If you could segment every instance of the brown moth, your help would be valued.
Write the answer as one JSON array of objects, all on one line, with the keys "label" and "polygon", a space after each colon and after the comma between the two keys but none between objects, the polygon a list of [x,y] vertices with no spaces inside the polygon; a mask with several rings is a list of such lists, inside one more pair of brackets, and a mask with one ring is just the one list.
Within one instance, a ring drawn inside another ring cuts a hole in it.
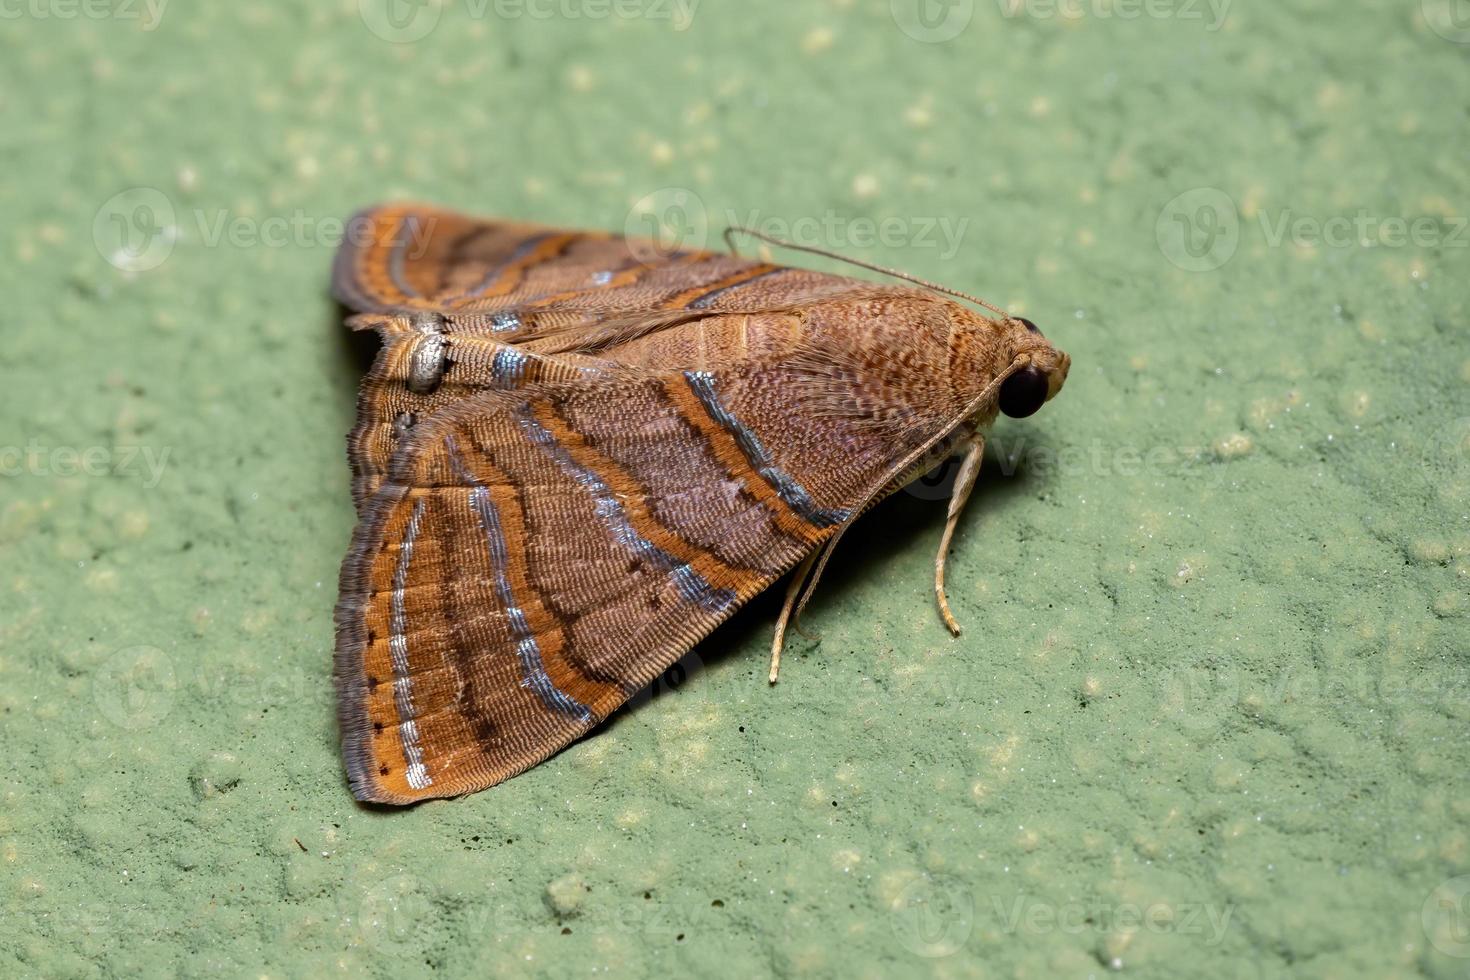
[{"label": "brown moth", "polygon": [[958,633],[944,596],[944,556],[980,466],[984,431],[999,413],[1027,417],[1060,390],[1070,363],[1025,319],[984,316],[928,288],[879,284],[704,251],[661,252],[655,244],[612,235],[479,220],[426,207],[391,205],[363,212],[336,262],[333,293],[354,312],[352,328],[377,330],[383,346],[362,386],[349,451],[359,523],[342,569],[335,673],[347,774],[357,799],[396,804],[464,794],[494,785],[541,762],[598,725],[743,604],[797,566],[773,642],[772,682],[787,621],[801,610],[839,536],[866,509],[957,450],[965,453],[936,564],[936,597],[945,622]]}]

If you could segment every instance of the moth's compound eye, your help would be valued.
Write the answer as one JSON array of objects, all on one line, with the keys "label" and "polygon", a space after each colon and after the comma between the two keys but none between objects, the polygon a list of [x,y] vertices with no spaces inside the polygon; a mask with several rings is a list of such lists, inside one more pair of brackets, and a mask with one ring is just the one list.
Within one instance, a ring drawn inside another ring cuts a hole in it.
[{"label": "moth's compound eye", "polygon": [[1026,318],[1022,317],[1017,318],[1020,323],[1024,325],[1029,332],[1037,334],[1041,333],[1040,329],[1033,322]]},{"label": "moth's compound eye", "polygon": [[1000,410],[1006,415],[1013,418],[1025,418],[1039,410],[1046,400],[1049,388],[1049,381],[1046,373],[1034,367],[1027,367],[1013,374],[1002,383],[998,401]]}]

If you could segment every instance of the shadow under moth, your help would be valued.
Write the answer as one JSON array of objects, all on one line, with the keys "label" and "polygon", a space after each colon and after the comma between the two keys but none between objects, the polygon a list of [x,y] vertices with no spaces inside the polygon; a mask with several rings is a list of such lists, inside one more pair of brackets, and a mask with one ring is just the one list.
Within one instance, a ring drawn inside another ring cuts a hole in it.
[{"label": "shadow under moth", "polygon": [[[752,597],[795,568],[773,646],[771,681],[775,680],[784,630],[805,604],[840,536],[865,510],[954,453],[965,453],[936,563],[935,591],[944,622],[958,632],[944,595],[944,555],[979,469],[984,433],[998,413],[1027,417],[1060,390],[1070,363],[1029,321],[933,284],[887,285],[701,250],[670,250],[640,239],[476,219],[427,207],[392,205],[364,211],[336,259],[333,288],[355,330],[376,330],[383,344],[361,388],[349,453],[358,523],[341,575],[335,672],[346,770],[356,798],[395,805],[474,792],[526,771],[593,729]],[[940,293],[972,300],[996,316],[983,315]]]}]

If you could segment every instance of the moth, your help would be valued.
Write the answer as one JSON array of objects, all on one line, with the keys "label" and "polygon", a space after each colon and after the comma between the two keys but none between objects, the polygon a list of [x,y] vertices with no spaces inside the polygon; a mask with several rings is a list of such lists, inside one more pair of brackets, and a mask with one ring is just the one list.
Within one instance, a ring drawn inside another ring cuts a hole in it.
[{"label": "moth", "polygon": [[1030,323],[974,299],[994,317],[977,312],[933,284],[881,284],[703,250],[665,250],[639,239],[477,219],[428,207],[390,204],[361,213],[336,259],[332,287],[355,330],[376,330],[382,345],[361,387],[349,454],[358,524],[341,572],[334,671],[347,776],[357,799],[392,804],[469,794],[524,772],[593,729],[743,604],[795,569],[773,642],[773,683],[786,627],[804,606],[839,538],[863,512],[946,457],[964,453],[935,566],[935,594],[944,622],[959,633],[945,596],[945,554],[980,468],[985,431],[998,414],[1027,417],[1060,391],[1071,362]]}]

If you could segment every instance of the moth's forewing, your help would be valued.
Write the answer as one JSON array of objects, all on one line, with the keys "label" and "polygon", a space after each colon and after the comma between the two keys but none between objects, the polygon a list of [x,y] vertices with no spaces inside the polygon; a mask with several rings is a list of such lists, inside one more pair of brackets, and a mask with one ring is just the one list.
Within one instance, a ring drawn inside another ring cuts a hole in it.
[{"label": "moth's forewing", "polygon": [[[343,572],[337,666],[344,748],[354,792],[362,799],[398,803],[477,790],[518,773],[563,747],[609,715],[748,599],[769,585],[827,537],[875,474],[851,468],[779,463],[766,448],[811,421],[796,411],[772,410],[769,393],[805,382],[753,364],[748,371],[624,373],[471,396],[417,428],[365,512]],[[844,435],[849,442],[869,438],[856,428]],[[858,454],[877,461],[881,450]]]}]

